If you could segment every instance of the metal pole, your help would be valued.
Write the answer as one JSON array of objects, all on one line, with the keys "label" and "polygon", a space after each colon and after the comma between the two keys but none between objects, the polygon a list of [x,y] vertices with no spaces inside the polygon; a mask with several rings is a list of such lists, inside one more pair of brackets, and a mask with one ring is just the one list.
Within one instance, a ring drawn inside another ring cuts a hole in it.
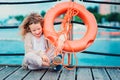
[{"label": "metal pole", "polygon": [[[73,40],[73,22],[72,24],[72,28],[70,34],[70,40]],[[73,54],[70,54],[71,62],[70,60],[70,65],[73,65]],[[74,2],[74,0],[71,1]],[[73,17],[72,20],[74,20]]]}]

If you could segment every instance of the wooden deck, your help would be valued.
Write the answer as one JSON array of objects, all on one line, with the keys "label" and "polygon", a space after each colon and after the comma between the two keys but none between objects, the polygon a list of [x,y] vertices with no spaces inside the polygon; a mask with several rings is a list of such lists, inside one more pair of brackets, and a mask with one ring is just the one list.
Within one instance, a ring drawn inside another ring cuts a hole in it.
[{"label": "wooden deck", "polygon": [[70,71],[63,68],[60,72],[56,72],[49,70],[51,69],[41,70],[32,71],[30,70],[24,70],[20,67],[22,66],[9,66],[1,65],[0,68],[0,80],[120,80],[120,69],[119,67],[115,68],[110,68],[98,67],[100,68],[96,67],[83,67],[75,68],[74,70],[70,70]]}]

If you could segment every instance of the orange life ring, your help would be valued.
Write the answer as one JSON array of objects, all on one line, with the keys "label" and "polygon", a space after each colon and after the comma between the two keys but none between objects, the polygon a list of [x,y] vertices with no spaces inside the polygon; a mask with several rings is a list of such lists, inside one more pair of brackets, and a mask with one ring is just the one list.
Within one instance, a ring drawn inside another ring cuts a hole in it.
[{"label": "orange life ring", "polygon": [[[81,51],[85,49],[92,44],[96,37],[97,31],[97,25],[96,20],[93,15],[94,14],[91,14],[88,10],[87,11],[85,7],[77,3],[73,2],[63,2],[61,3],[60,3],[55,6],[49,10],[48,11],[45,16],[44,21],[44,27],[43,29],[45,37],[52,43],[54,43],[54,47],[55,45],[56,47],[57,43],[55,43],[58,38],[58,34],[55,30],[54,28],[54,24],[55,18],[62,14],[66,12],[68,8],[72,8],[71,7],[78,10],[79,12],[77,16],[81,18],[87,27],[87,30],[84,36],[82,36],[84,37],[78,40],[66,40],[64,44],[63,49],[64,51],[73,52],[71,51],[77,52]],[[72,47],[72,51],[71,49]]]}]

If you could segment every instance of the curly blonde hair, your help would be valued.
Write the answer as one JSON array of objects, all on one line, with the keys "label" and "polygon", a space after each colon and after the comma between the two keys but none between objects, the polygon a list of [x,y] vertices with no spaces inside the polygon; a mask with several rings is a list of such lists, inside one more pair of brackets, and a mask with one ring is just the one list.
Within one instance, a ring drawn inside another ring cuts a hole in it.
[{"label": "curly blonde hair", "polygon": [[26,17],[23,21],[19,27],[20,29],[20,34],[21,34],[23,38],[24,40],[24,38],[26,34],[26,33],[31,32],[29,26],[29,25],[33,24],[40,23],[43,28],[44,19],[43,21],[43,19],[39,14],[35,13],[32,13]]}]

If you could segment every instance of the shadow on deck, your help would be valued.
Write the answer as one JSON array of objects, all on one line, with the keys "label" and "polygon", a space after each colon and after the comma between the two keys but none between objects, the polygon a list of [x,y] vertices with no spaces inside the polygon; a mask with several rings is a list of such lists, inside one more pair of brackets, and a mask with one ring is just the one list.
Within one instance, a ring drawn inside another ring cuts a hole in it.
[{"label": "shadow on deck", "polygon": [[120,67],[113,68],[107,67],[78,67],[73,70],[67,70],[63,68],[60,72],[56,72],[49,70],[51,69],[39,70],[32,71],[30,70],[24,70],[20,67],[22,66],[9,66],[1,65],[0,68],[0,80],[120,80]]}]

